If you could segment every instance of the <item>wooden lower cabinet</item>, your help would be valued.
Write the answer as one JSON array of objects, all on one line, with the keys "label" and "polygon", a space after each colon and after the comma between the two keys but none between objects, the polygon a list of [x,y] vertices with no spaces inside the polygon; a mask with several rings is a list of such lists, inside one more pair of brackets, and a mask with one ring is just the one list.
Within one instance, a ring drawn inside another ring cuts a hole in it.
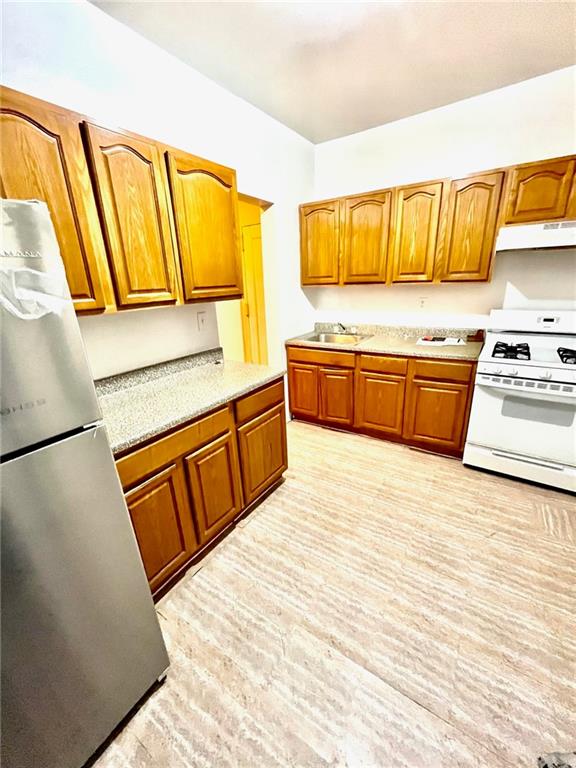
[{"label": "wooden lower cabinet", "polygon": [[288,363],[291,412],[295,417],[392,439],[448,455],[462,455],[470,405],[475,363],[471,361],[398,356],[372,353],[333,352],[321,349],[288,346]]},{"label": "wooden lower cabinet", "polygon": [[320,367],[318,372],[319,388],[319,411],[318,416],[321,421],[331,424],[349,426],[353,424],[353,403],[354,371],[350,369]]},{"label": "wooden lower cabinet", "polygon": [[464,430],[467,419],[467,406],[470,388],[467,384],[429,380],[413,380],[410,384],[405,414],[403,435],[405,439],[437,450],[457,453],[462,450],[464,439]]},{"label": "wooden lower cabinet", "polygon": [[246,504],[250,503],[271,485],[279,479],[287,467],[286,416],[284,403],[282,402],[238,428],[238,439],[244,497]]},{"label": "wooden lower cabinet", "polygon": [[197,550],[199,546],[194,528],[191,509],[182,464],[172,464],[153,475],[126,494],[126,500],[150,587],[153,593],[183,566]]},{"label": "wooden lower cabinet", "polygon": [[402,434],[406,381],[405,376],[379,373],[359,370],[356,375],[355,410],[355,426],[360,429],[372,431],[388,435],[398,436]]},{"label": "wooden lower cabinet", "polygon": [[157,599],[216,537],[224,533],[249,505],[280,478],[287,466],[286,424],[283,381],[280,379],[221,408],[118,459],[116,464],[151,590]]},{"label": "wooden lower cabinet", "polygon": [[318,365],[302,363],[289,363],[288,370],[289,385],[290,407],[291,412],[295,415],[307,418],[318,418],[319,399],[318,386]]},{"label": "wooden lower cabinet", "polygon": [[242,505],[236,446],[233,433],[228,433],[184,458],[193,505],[200,543],[202,545],[206,544],[240,513]]}]

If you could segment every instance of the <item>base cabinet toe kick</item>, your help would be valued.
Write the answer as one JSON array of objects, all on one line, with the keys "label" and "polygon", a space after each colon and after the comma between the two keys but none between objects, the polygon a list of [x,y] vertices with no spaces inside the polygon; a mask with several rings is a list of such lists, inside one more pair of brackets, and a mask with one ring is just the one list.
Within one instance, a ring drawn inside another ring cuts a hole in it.
[{"label": "base cabinet toe kick", "polygon": [[139,548],[153,596],[157,600],[194,563],[198,561],[238,520],[255,506],[280,482],[287,467],[286,426],[283,379],[278,380],[240,398],[117,459],[116,463]]},{"label": "base cabinet toe kick", "polygon": [[364,354],[360,352],[344,352],[287,345],[289,401],[293,418],[404,443],[435,452],[458,457],[462,456],[469,416],[476,365],[475,361],[425,358],[410,358],[393,355]]}]

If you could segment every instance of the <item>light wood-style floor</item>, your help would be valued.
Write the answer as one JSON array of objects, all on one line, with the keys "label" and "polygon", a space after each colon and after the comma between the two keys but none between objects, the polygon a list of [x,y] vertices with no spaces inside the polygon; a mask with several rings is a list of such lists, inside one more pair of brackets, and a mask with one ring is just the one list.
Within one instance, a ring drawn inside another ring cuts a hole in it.
[{"label": "light wood-style floor", "polygon": [[157,605],[172,664],[166,684],[152,696],[96,764],[97,768],[272,768],[276,766],[374,768],[534,768],[539,754],[576,748],[576,502],[570,495],[467,469],[455,460],[424,454],[397,445],[299,423],[289,425],[290,466],[285,483],[210,555],[198,572],[187,576]]}]

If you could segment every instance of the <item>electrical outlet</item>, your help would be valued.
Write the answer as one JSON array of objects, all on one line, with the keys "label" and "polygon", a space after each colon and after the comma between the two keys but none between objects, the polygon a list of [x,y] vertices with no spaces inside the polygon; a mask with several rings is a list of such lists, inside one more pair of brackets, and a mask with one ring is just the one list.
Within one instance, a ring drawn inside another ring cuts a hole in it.
[{"label": "electrical outlet", "polygon": [[197,311],[197,323],[198,331],[201,332],[205,330],[207,320],[206,315],[206,311]]},{"label": "electrical outlet", "polygon": [[426,303],[427,303],[428,297],[419,297],[418,301],[419,303],[419,308],[422,309],[424,308]]}]

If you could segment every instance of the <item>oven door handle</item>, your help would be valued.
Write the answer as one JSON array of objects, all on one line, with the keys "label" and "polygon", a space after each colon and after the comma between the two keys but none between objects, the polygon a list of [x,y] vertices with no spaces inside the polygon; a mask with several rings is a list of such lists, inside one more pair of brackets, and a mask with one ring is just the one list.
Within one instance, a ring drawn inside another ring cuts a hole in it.
[{"label": "oven door handle", "polygon": [[521,398],[531,399],[576,405],[576,387],[572,393],[552,393],[547,391],[527,389],[524,387],[512,388],[514,387],[504,387],[488,382],[481,382],[477,381],[476,386],[482,389],[489,390],[493,390],[503,394],[514,395]]}]

